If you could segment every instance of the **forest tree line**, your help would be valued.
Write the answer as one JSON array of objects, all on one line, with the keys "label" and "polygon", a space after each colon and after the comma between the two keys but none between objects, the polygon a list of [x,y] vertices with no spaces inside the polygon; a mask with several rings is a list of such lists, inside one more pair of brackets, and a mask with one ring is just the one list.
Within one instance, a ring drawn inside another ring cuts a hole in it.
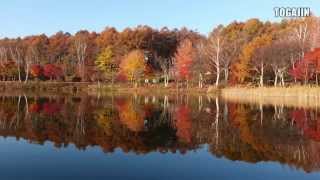
[{"label": "forest tree line", "polygon": [[161,29],[155,29],[148,26],[138,26],[134,28],[127,28],[120,32],[111,26],[99,33],[82,30],[73,35],[61,31],[49,37],[44,34],[15,38],[5,38],[0,40],[0,81],[17,81],[26,83],[30,80],[36,81],[89,82],[106,82],[111,83],[130,82],[137,86],[141,84],[163,83],[165,87],[178,85],[183,87],[194,86],[201,88],[213,84],[217,86],[224,85],[249,84],[262,86],[266,85],[283,86],[287,84],[297,83],[304,84],[311,83],[318,84],[318,76],[320,72],[320,18],[315,16],[305,18],[285,19],[280,22],[263,22],[258,19],[250,19],[244,22],[235,21],[227,25],[218,25],[206,36],[187,28],[175,29],[169,29],[165,27]]}]

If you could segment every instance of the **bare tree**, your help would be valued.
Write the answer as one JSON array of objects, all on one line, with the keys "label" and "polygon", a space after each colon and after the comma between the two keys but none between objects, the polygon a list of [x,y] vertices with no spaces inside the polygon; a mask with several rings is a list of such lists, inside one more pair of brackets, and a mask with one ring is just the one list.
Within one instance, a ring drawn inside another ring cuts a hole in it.
[{"label": "bare tree", "polygon": [[295,27],[292,30],[292,38],[295,39],[299,47],[299,59],[301,59],[304,57],[304,53],[309,49],[311,40],[310,41],[311,35],[311,26],[307,19],[302,19],[304,20],[297,20]]},{"label": "bare tree", "polygon": [[320,18],[318,17],[313,17],[313,23],[311,29],[311,48],[312,50],[318,47],[320,47]]},{"label": "bare tree", "polygon": [[297,50],[299,49],[294,42],[290,41],[290,39],[284,38],[274,42],[270,47],[269,45],[268,52],[265,54],[271,59],[269,59],[272,70],[274,74],[274,86],[278,86],[278,80],[280,80],[280,85],[284,86],[285,82],[284,83],[284,78],[290,67],[290,62],[298,56],[301,56],[299,55],[300,51],[297,55]]},{"label": "bare tree", "polygon": [[213,31],[210,35],[207,41],[206,48],[206,53],[208,57],[210,66],[213,67],[214,67],[216,74],[215,86],[217,86],[219,85],[221,70],[221,63],[223,58],[222,54],[223,54],[224,47],[223,49],[224,44],[223,39],[221,32],[223,27],[222,26],[218,26],[217,28],[213,30]]},{"label": "bare tree", "polygon": [[163,74],[164,82],[164,86],[167,87],[168,87],[169,82],[170,78],[170,69],[172,65],[172,58],[167,58],[157,57],[155,58],[160,67]]},{"label": "bare tree", "polygon": [[253,57],[253,68],[259,75],[260,73],[259,80],[259,86],[262,87],[264,86],[264,76],[267,64],[266,62],[268,54],[267,53],[269,47],[261,47],[257,49],[256,49],[254,54]]},{"label": "bare tree", "polygon": [[85,74],[85,62],[86,56],[87,44],[84,38],[80,37],[79,37],[75,39],[75,44],[76,57],[79,73],[83,81]]},{"label": "bare tree", "polygon": [[8,61],[8,49],[5,47],[0,47],[0,65],[2,65]]},{"label": "bare tree", "polygon": [[15,46],[14,47],[10,47],[10,52],[12,60],[13,59],[17,66],[18,70],[18,79],[21,83],[21,68],[24,60],[24,56],[23,49],[21,47]]},{"label": "bare tree", "polygon": [[24,70],[25,70],[26,75],[24,83],[28,83],[27,82],[29,78],[30,67],[31,65],[37,63],[35,62],[39,62],[39,57],[38,52],[37,52],[35,47],[33,46],[29,46],[26,53]]},{"label": "bare tree", "polygon": [[196,56],[197,58],[193,64],[193,69],[196,74],[197,72],[198,80],[198,86],[199,88],[203,88],[204,80],[204,75],[206,67],[205,63],[206,59],[205,54],[205,42],[202,41],[198,43],[196,47]]}]

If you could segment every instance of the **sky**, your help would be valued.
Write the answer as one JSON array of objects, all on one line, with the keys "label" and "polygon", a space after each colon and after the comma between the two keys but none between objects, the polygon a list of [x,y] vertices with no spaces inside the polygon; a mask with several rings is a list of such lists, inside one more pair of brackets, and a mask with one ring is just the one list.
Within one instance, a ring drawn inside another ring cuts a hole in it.
[{"label": "sky", "polygon": [[2,0],[0,3],[0,38],[7,37],[14,37],[32,35],[45,33],[49,36],[61,30],[65,32],[75,33],[79,30],[85,29],[92,31],[100,32],[107,26],[111,26],[116,27],[120,31],[127,27],[134,27],[138,25],[148,25],[155,28],[160,28],[165,26],[171,28],[178,28],[185,27],[206,34],[212,30],[217,24],[227,24],[233,21],[244,21],[251,18],[258,18],[264,21],[268,20],[273,21],[280,21],[282,18],[276,18],[274,14],[274,7],[310,7],[314,14],[319,16],[320,12],[320,0],[220,0]]}]

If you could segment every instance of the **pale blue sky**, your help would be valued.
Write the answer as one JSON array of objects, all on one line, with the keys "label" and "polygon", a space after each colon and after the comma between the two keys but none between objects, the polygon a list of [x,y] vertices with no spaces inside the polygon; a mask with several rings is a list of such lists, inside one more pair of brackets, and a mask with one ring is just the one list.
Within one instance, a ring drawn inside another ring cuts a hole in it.
[{"label": "pale blue sky", "polygon": [[274,18],[273,8],[285,6],[296,7],[304,6],[309,7],[316,15],[320,14],[320,0],[217,0],[125,0],[2,0],[0,3],[0,37],[13,37],[44,33],[50,35],[60,30],[73,33],[81,29],[100,32],[107,26],[113,26],[120,30],[126,27],[133,27],[141,24],[145,24],[157,28],[165,26],[172,28],[178,28],[185,26],[189,28],[200,32],[206,34],[217,24],[226,24],[236,20],[242,21],[254,17],[264,20],[281,20],[278,18]]}]

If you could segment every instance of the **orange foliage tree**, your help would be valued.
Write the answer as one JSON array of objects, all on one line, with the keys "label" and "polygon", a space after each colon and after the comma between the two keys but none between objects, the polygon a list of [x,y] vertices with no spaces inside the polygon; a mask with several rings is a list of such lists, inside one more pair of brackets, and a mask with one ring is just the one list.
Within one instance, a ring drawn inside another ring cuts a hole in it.
[{"label": "orange foliage tree", "polygon": [[133,84],[134,82],[135,87],[137,87],[138,83],[138,82],[144,73],[146,67],[145,58],[143,51],[139,50],[133,50],[135,51],[131,51],[122,61],[120,65],[121,73],[125,75]]}]

